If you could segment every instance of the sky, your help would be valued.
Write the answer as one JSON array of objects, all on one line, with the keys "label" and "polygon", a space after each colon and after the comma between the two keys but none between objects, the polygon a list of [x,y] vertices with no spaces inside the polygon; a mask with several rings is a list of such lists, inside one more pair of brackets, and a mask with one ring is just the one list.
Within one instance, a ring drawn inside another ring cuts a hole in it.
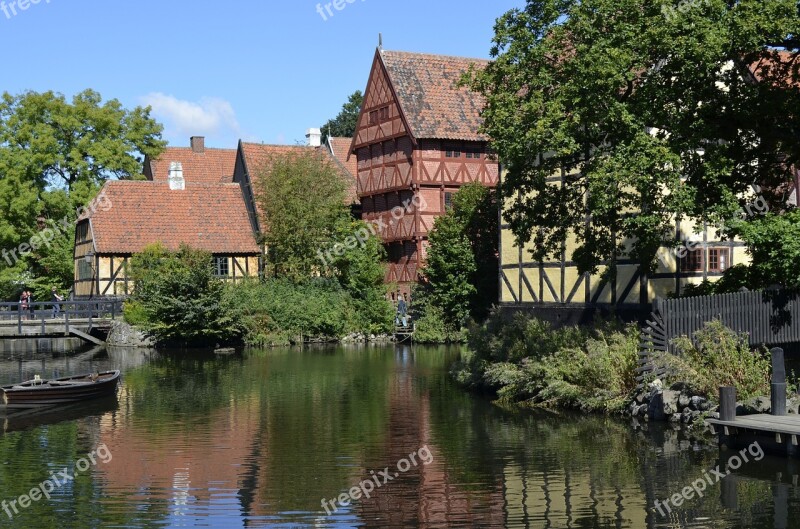
[{"label": "sky", "polygon": [[365,87],[380,33],[384,49],[483,58],[489,58],[495,20],[510,9],[524,7],[525,0],[337,0],[338,11],[331,0],[195,0],[0,0],[0,92],[57,91],[69,98],[88,87],[99,92],[105,100],[117,99],[127,108],[151,105],[154,117],[165,126],[163,137],[173,146],[187,146],[191,135],[206,136],[207,147],[235,148],[238,140],[279,144],[303,143],[306,129],[320,126],[338,113],[350,94]]}]

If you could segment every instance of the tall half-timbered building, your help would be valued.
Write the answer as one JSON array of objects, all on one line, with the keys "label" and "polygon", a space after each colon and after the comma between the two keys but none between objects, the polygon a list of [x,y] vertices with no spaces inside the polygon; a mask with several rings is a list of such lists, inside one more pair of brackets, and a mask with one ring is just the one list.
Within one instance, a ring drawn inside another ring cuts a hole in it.
[{"label": "tall half-timbered building", "polygon": [[488,138],[480,133],[483,98],[458,84],[462,74],[471,67],[485,67],[486,60],[390,51],[379,48],[375,54],[356,131],[349,153],[357,158],[357,182],[364,220],[377,222],[390,259],[385,281],[397,284],[402,292],[409,292],[425,260],[429,232],[435,219],[446,211],[453,194],[465,184],[475,181],[494,188],[499,181],[499,163],[488,153]]}]

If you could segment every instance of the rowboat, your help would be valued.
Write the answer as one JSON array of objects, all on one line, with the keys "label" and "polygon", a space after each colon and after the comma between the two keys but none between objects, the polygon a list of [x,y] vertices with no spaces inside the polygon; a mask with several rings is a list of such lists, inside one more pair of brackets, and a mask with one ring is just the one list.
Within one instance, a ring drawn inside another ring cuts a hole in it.
[{"label": "rowboat", "polygon": [[18,384],[2,387],[3,399],[6,409],[17,409],[36,408],[46,406],[52,406],[115,395],[117,386],[120,376],[120,370],[74,376],[48,380],[38,378]]}]

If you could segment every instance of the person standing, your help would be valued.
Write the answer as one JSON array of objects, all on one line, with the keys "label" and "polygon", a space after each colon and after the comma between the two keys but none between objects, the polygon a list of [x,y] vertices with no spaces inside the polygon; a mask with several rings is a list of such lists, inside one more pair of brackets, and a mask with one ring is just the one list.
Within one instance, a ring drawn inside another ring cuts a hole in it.
[{"label": "person standing", "polygon": [[398,298],[397,312],[396,323],[402,322],[402,327],[407,327],[407,305],[402,295],[399,295]]},{"label": "person standing", "polygon": [[51,302],[53,303],[52,310],[52,318],[54,319],[60,316],[60,303],[64,298],[59,295],[56,288],[54,286],[51,291]]},{"label": "person standing", "polygon": [[32,291],[28,290],[27,293],[27,298],[29,310],[29,316],[30,320],[34,320],[35,318],[35,311],[34,302],[33,298]]},{"label": "person standing", "polygon": [[24,314],[28,311],[29,303],[28,292],[29,291],[25,290],[21,293],[20,302],[20,312]]}]

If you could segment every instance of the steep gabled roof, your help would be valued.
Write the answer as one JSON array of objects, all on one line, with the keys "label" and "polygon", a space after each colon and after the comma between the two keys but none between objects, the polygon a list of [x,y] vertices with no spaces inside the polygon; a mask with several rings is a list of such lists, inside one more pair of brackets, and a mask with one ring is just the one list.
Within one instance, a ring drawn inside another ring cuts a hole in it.
[{"label": "steep gabled roof", "polygon": [[413,136],[417,139],[446,139],[472,141],[487,141],[488,137],[478,132],[483,122],[480,114],[486,99],[467,88],[457,86],[462,74],[471,67],[484,68],[489,62],[485,60],[459,57],[379,50],[379,54],[389,77]]},{"label": "steep gabled roof", "polygon": [[241,147],[247,171],[251,179],[258,178],[258,171],[269,163],[270,159],[276,156],[283,156],[291,153],[316,152],[326,161],[337,167],[348,184],[347,199],[350,203],[358,202],[355,175],[351,173],[345,165],[333,155],[327,147],[313,147],[302,145],[272,145],[240,142]]},{"label": "steep gabled roof", "polygon": [[109,181],[104,186],[101,194],[105,208],[98,207],[84,216],[90,220],[96,252],[102,254],[130,254],[141,252],[147,245],[159,242],[172,251],[184,244],[216,254],[259,254],[259,247],[252,229],[240,186],[232,183],[202,184],[187,182],[184,190],[171,190],[168,183],[147,181]]},{"label": "steep gabled roof", "polygon": [[144,173],[147,178],[154,181],[166,182],[169,174],[169,169],[171,162],[181,162],[185,180],[194,183],[210,183],[231,182],[235,165],[236,149],[223,149],[207,148],[202,152],[196,152],[190,148],[168,147],[157,160],[146,159]]},{"label": "steep gabled roof", "polygon": [[349,155],[349,149],[352,142],[352,138],[334,137],[329,137],[329,146],[332,154],[347,170],[351,174],[353,178],[356,178],[358,173],[358,166],[356,157]]}]

